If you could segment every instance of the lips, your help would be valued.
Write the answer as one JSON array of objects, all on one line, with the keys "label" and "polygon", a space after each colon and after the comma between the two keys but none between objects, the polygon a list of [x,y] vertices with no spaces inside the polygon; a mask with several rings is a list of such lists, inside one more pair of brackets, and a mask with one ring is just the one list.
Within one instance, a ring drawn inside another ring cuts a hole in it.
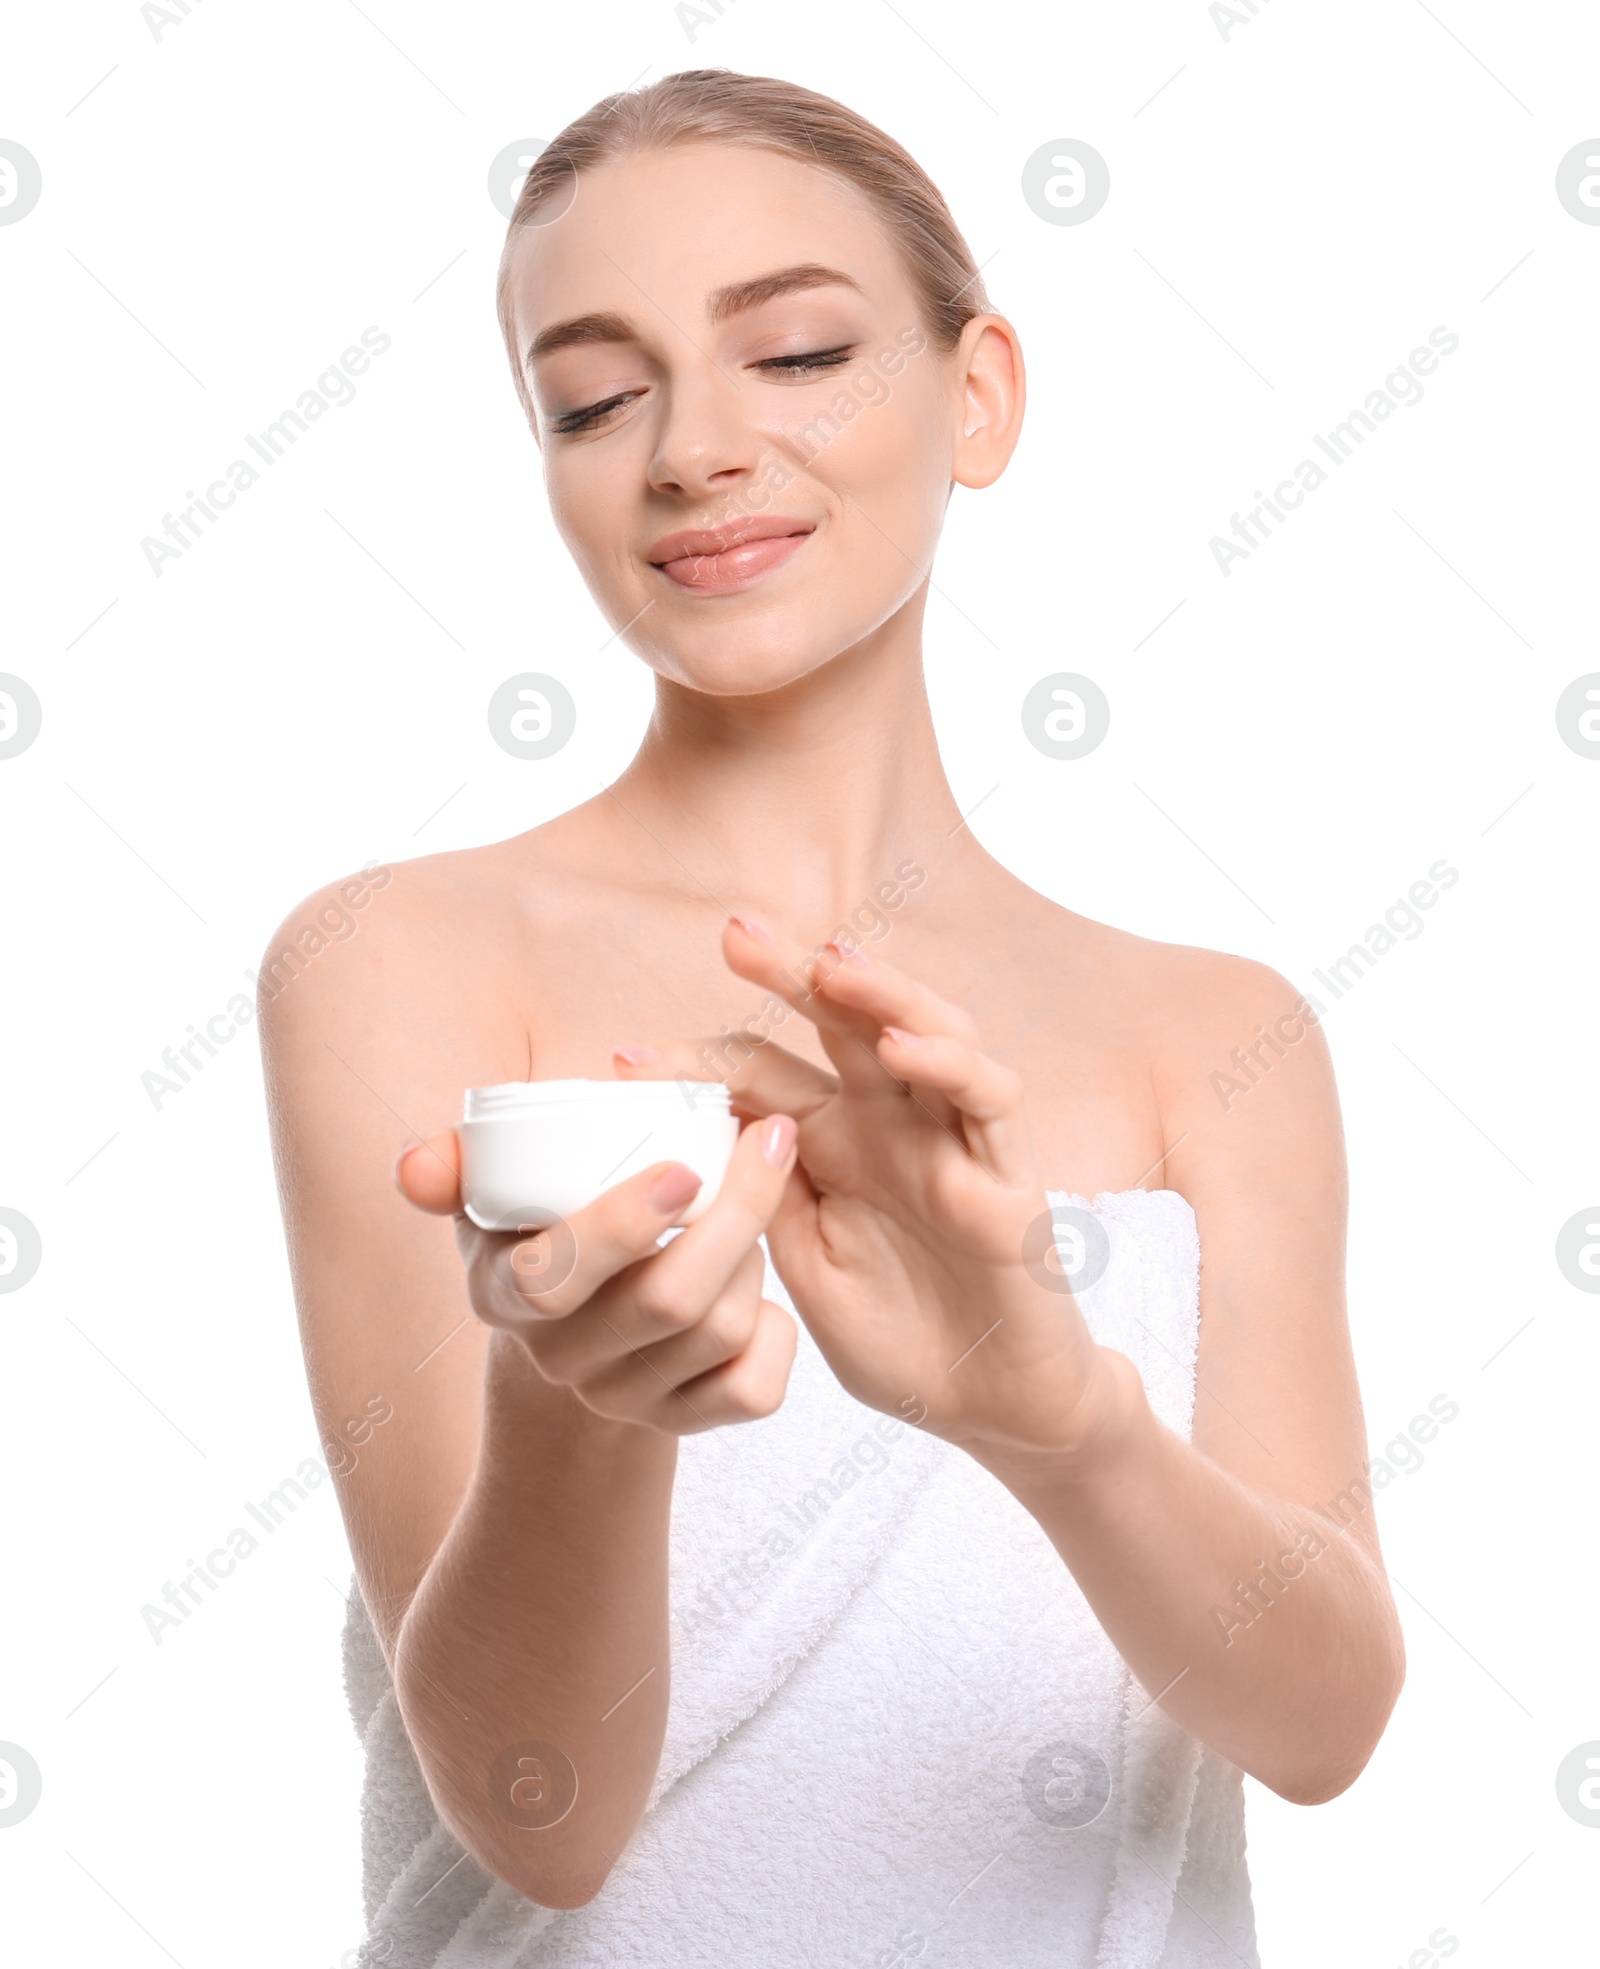
[{"label": "lips", "polygon": [[740,520],[718,528],[679,531],[661,538],[646,550],[646,558],[677,586],[698,592],[721,592],[745,586],[789,560],[815,529],[815,523],[801,518],[774,516]]}]

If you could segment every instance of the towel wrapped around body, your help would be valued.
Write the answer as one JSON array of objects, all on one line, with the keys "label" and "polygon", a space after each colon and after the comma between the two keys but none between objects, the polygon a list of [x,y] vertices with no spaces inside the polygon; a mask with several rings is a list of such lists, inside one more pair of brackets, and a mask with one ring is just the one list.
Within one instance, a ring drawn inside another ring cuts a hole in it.
[{"label": "towel wrapped around body", "polygon": [[[1259,1969],[1244,1846],[1242,1774],[1171,1721],[1130,1675],[1043,1530],[1001,1484],[958,1449],[859,1404],[838,1385],[803,1325],[788,1396],[771,1418],[683,1439],[674,1494],[670,1545],[672,1678],[664,1749],[646,1816],[595,1901],[569,1912],[539,1908],[484,1872],[438,1820],[399,1715],[392,1685],[358,1589],[345,1631],[346,1687],[367,1758],[362,1807],[366,1933],[360,1960],[392,1969],[680,1969],[760,1963],[764,1969],[970,1969]],[[1158,1419],[1186,1439],[1191,1431],[1198,1324],[1198,1242],[1193,1210],[1177,1192],[1134,1190],[1088,1199],[1051,1191],[1051,1211],[1080,1230],[1088,1255],[1078,1300],[1095,1338],[1135,1361]],[[769,1263],[767,1295],[790,1303]]]}]

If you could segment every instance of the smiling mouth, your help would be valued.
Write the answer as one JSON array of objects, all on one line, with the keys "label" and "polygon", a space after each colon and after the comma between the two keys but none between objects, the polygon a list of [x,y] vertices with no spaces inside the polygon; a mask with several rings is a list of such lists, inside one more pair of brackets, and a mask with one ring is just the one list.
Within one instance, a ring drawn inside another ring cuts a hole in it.
[{"label": "smiling mouth", "polygon": [[791,559],[815,530],[813,521],[777,517],[710,529],[686,531],[663,538],[647,550],[646,559],[679,588],[699,593],[725,592],[746,587]]}]

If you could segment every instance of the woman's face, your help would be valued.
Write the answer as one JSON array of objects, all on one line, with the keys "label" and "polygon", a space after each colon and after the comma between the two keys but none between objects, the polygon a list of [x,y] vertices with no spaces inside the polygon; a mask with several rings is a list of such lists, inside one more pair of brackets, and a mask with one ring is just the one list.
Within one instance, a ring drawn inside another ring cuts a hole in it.
[{"label": "woman's face", "polygon": [[901,256],[865,198],[834,175],[761,150],[696,144],[622,159],[581,175],[570,207],[551,224],[525,228],[512,249],[510,298],[515,348],[526,369],[553,516],[605,616],[660,674],[713,695],[754,695],[791,682],[861,641],[903,607],[924,584],[949,494],[966,398],[964,363],[933,348]]}]

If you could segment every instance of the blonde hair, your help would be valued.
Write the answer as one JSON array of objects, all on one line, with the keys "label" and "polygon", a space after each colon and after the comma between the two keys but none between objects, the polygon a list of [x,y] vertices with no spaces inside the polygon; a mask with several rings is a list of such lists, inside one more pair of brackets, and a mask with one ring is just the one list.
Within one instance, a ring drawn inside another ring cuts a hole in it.
[{"label": "blonde hair", "polygon": [[978,268],[938,189],[906,150],[871,122],[833,99],[782,80],[715,69],[680,71],[642,89],[605,97],[571,123],[539,155],[528,172],[510,219],[496,285],[497,310],[519,395],[529,405],[528,383],[512,336],[508,268],[519,231],[542,222],[541,209],[570,205],[579,173],[619,157],[691,143],[724,144],[763,149],[830,171],[863,193],[897,243],[920,301],[930,339],[946,352],[955,346],[968,321],[990,309]]}]

